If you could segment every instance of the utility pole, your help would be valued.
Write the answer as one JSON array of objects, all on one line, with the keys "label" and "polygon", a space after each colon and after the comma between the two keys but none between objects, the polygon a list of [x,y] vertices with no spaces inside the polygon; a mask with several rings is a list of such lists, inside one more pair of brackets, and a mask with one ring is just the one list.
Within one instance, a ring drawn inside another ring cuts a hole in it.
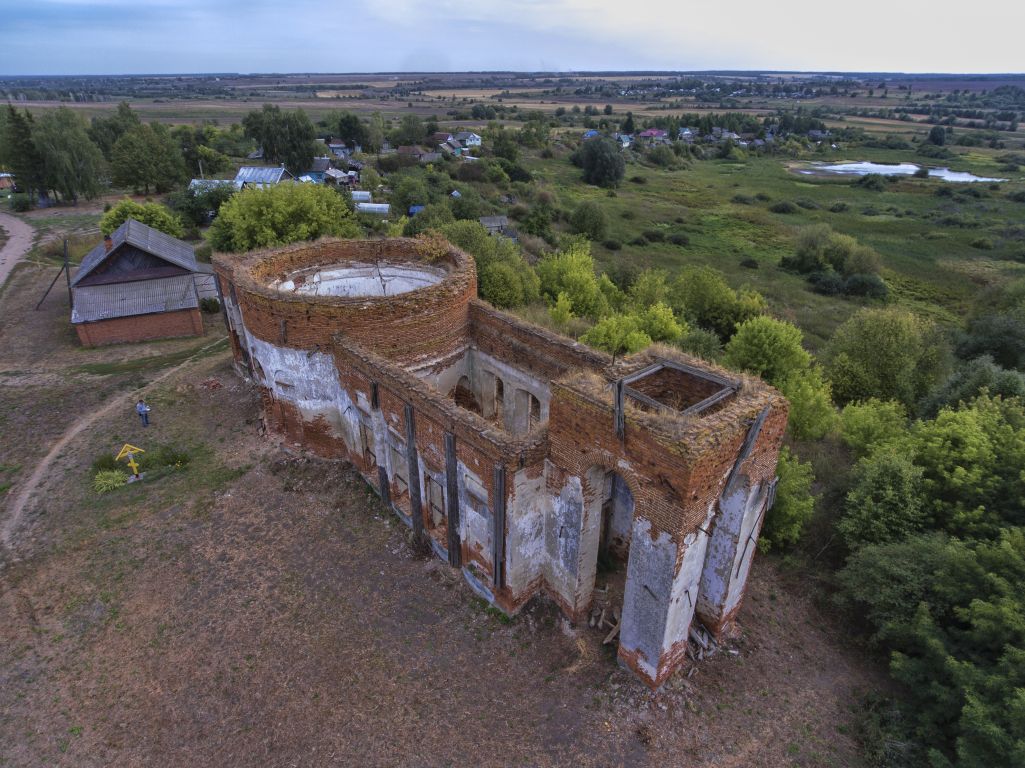
[{"label": "utility pole", "polygon": [[73,304],[70,280],[70,271],[68,251],[68,240],[64,239],[64,246],[63,265],[35,307],[35,310],[39,310],[42,304],[45,300],[50,291],[54,287],[62,272],[66,274],[67,285],[69,300],[69,304]]}]

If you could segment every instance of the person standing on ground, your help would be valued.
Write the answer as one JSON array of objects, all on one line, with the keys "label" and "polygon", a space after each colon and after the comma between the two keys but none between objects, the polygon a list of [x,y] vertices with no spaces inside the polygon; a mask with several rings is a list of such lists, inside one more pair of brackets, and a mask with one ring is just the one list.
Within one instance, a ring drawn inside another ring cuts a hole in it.
[{"label": "person standing on ground", "polygon": [[145,403],[144,399],[139,399],[139,400],[136,406],[136,410],[140,418],[143,427],[148,427],[149,423],[149,417],[150,407]]}]

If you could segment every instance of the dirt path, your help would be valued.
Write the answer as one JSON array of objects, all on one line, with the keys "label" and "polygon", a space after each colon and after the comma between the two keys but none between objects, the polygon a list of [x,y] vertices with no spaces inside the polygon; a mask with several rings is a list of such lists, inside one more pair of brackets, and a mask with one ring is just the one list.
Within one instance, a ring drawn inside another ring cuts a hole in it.
[{"label": "dirt path", "polygon": [[33,228],[16,217],[5,213],[0,213],[0,226],[8,232],[8,239],[0,253],[0,287],[2,287],[15,264],[31,249],[35,233]]},{"label": "dirt path", "polygon": [[53,445],[46,455],[36,463],[35,469],[19,490],[11,503],[6,516],[0,523],[0,547],[13,549],[15,534],[20,524],[28,503],[43,479],[50,464],[68,445],[78,435],[97,421],[130,402],[148,388],[160,382],[194,362],[202,353],[225,341],[225,337],[202,347],[181,363],[168,369],[150,381],[142,388],[127,392],[113,399],[101,408],[78,419]]}]

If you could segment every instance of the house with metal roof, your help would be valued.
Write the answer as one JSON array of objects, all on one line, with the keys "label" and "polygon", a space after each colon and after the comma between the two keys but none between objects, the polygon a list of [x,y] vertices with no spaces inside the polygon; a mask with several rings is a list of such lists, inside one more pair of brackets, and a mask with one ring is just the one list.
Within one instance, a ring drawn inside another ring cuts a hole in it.
[{"label": "house with metal roof", "polygon": [[197,274],[205,271],[197,264],[192,246],[130,218],[86,255],[71,282],[72,296],[71,321],[83,346],[90,346],[164,338],[203,335],[203,328],[196,285]]},{"label": "house with metal roof", "polygon": [[283,166],[272,166],[268,167],[256,166],[242,166],[238,171],[234,180],[237,187],[241,188],[250,187],[262,187],[275,185],[285,181],[294,181],[294,176]]}]

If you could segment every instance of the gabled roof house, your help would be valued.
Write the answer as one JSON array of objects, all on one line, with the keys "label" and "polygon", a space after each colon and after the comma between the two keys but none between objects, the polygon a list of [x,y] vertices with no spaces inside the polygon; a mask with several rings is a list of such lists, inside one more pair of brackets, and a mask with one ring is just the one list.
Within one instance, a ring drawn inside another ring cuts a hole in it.
[{"label": "gabled roof house", "polygon": [[71,282],[72,304],[71,321],[83,346],[89,346],[186,336],[202,335],[203,327],[195,281],[196,273],[202,271],[196,261],[192,246],[130,218],[85,257]]}]

